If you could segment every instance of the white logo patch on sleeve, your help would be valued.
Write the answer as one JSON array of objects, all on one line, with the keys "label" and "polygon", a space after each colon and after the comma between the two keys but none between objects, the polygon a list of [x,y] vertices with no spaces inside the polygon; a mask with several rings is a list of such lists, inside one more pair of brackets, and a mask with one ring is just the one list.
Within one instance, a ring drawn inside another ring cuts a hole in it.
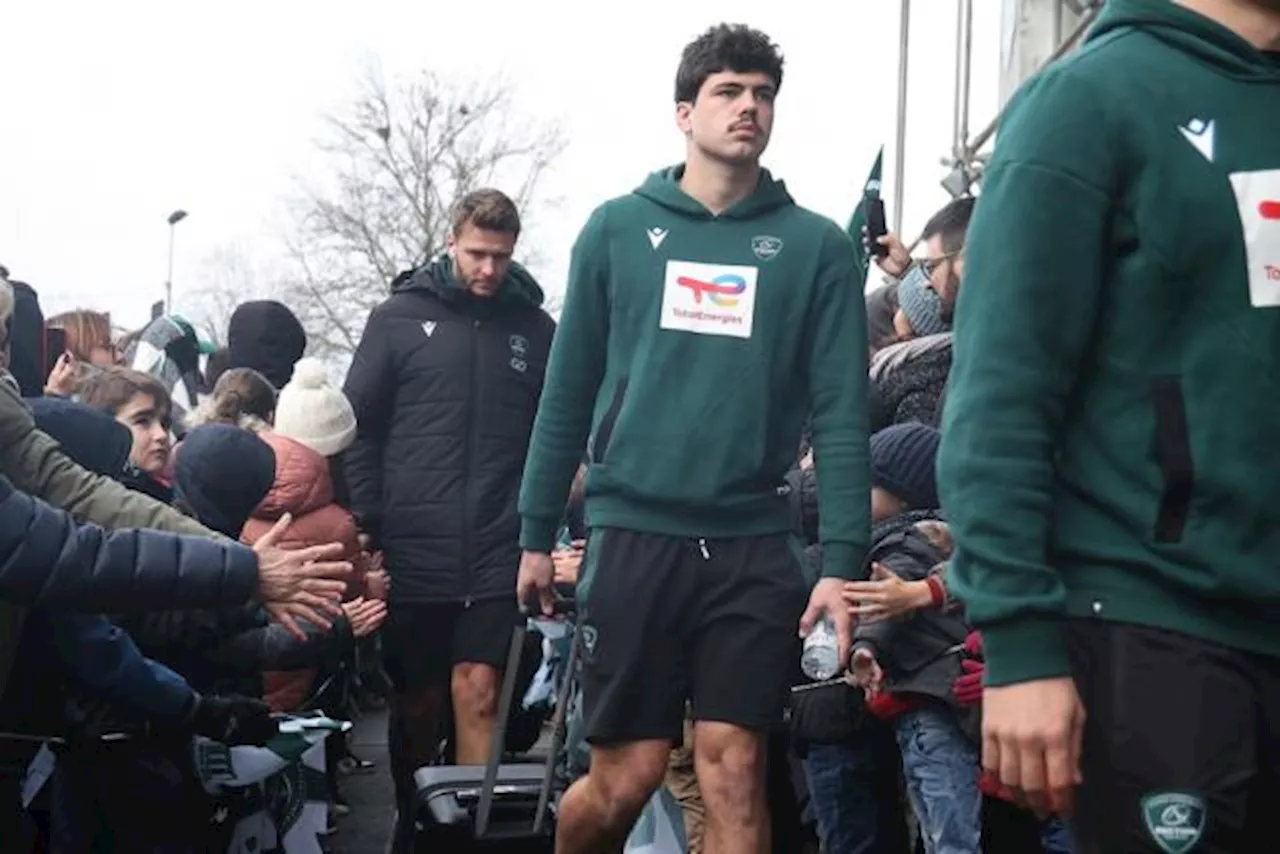
[{"label": "white logo patch on sleeve", "polygon": [[1234,191],[1241,220],[1247,259],[1249,292],[1252,305],[1256,307],[1280,307],[1280,169],[1231,173],[1230,180]]},{"label": "white logo patch on sleeve", "polygon": [[666,265],[660,323],[662,329],[749,339],[752,334],[758,275],[758,269],[750,266],[721,265],[672,260]]}]

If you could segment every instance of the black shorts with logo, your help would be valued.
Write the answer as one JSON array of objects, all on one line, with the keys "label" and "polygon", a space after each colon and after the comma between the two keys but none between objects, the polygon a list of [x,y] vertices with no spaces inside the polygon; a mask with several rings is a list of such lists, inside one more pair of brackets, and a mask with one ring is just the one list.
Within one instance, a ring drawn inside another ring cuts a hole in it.
[{"label": "black shorts with logo", "polygon": [[765,730],[781,722],[790,687],[800,681],[798,623],[809,596],[799,546],[786,534],[728,539],[693,539],[606,528],[591,531],[577,593],[583,637],[582,680],[586,737],[591,743],[604,744],[650,739],[681,740],[687,699],[694,718]]},{"label": "black shorts with logo", "polygon": [[402,603],[389,605],[382,633],[385,668],[395,690],[400,693],[424,686],[449,686],[453,666],[462,663],[481,663],[502,670],[505,666],[514,627],[522,618],[513,590],[512,598],[463,603]]},{"label": "black shorts with logo", "polygon": [[1077,794],[1074,824],[1077,854],[1248,854],[1280,851],[1274,816],[1280,804],[1280,660],[1254,655],[1168,631],[1083,618],[1067,622],[1066,633],[1072,673],[1086,711],[1082,770],[1084,782]]}]

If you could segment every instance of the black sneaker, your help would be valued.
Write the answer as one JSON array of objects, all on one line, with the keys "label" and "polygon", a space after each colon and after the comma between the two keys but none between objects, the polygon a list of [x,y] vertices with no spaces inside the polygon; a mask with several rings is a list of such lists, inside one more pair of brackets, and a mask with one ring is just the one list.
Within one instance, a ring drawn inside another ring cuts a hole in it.
[{"label": "black sneaker", "polygon": [[348,754],[337,761],[337,771],[341,774],[348,776],[358,774],[366,774],[375,770],[377,766],[374,761],[359,758],[353,754]]}]

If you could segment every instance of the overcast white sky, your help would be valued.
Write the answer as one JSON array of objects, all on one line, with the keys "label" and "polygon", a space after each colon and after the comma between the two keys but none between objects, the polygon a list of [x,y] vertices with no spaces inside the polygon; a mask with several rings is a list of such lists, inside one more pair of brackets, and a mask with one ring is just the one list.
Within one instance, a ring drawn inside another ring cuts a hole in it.
[{"label": "overcast white sky", "polygon": [[[47,314],[78,306],[110,311],[121,326],[139,326],[164,289],[169,211],[184,207],[192,216],[177,227],[176,304],[208,275],[206,259],[221,246],[239,245],[261,266],[277,258],[283,199],[319,167],[313,149],[322,114],[346,102],[367,62],[377,60],[389,78],[426,68],[458,78],[504,73],[516,83],[523,110],[561,120],[570,146],[542,189],[563,202],[533,233],[548,261],[539,272],[548,292],[560,293],[569,246],[592,206],[633,187],[652,169],[680,160],[683,140],[673,126],[672,84],[681,46],[709,25],[722,20],[746,22],[770,32],[786,54],[786,74],[767,164],[800,202],[844,224],[877,147],[886,144],[885,198],[892,199],[899,10],[896,0],[655,0],[619,6],[562,0],[485,2],[229,0],[216,4],[85,0],[0,2],[0,262],[39,290]],[[905,223],[909,234],[948,198],[938,183],[950,144],[956,10],[953,0],[918,0],[913,6]],[[974,131],[987,122],[998,106],[1000,0],[976,0],[971,106]]]}]

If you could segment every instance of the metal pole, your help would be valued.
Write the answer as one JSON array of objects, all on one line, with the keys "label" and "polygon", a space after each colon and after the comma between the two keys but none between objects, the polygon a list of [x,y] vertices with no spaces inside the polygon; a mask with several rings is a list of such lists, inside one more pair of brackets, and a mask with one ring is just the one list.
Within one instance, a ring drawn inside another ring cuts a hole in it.
[{"label": "metal pole", "polygon": [[895,146],[895,167],[893,211],[893,233],[901,234],[905,188],[905,161],[908,91],[909,40],[910,18],[910,0],[900,0],[900,15],[898,87],[897,124]]},{"label": "metal pole", "polygon": [[175,233],[176,225],[189,215],[184,209],[176,209],[166,218],[170,228],[168,266],[168,273],[165,285],[165,302],[164,307],[166,313],[172,313],[174,249]]},{"label": "metal pole", "polygon": [[168,251],[168,269],[165,287],[165,314],[172,314],[173,308],[173,283],[174,249],[176,223],[170,222],[169,248]]},{"label": "metal pole", "polygon": [[957,20],[954,117],[953,154],[957,160],[963,161],[966,143],[969,135],[969,111],[972,41],[972,0],[957,0]]},{"label": "metal pole", "polygon": [[[1044,68],[1061,58],[1070,51],[1085,34],[1103,8],[1099,5],[1091,7],[1085,12],[1078,25],[1073,31],[1050,55],[1040,67]],[[966,156],[974,156],[995,133],[1006,109],[1002,107],[996,117],[967,144]]]}]

